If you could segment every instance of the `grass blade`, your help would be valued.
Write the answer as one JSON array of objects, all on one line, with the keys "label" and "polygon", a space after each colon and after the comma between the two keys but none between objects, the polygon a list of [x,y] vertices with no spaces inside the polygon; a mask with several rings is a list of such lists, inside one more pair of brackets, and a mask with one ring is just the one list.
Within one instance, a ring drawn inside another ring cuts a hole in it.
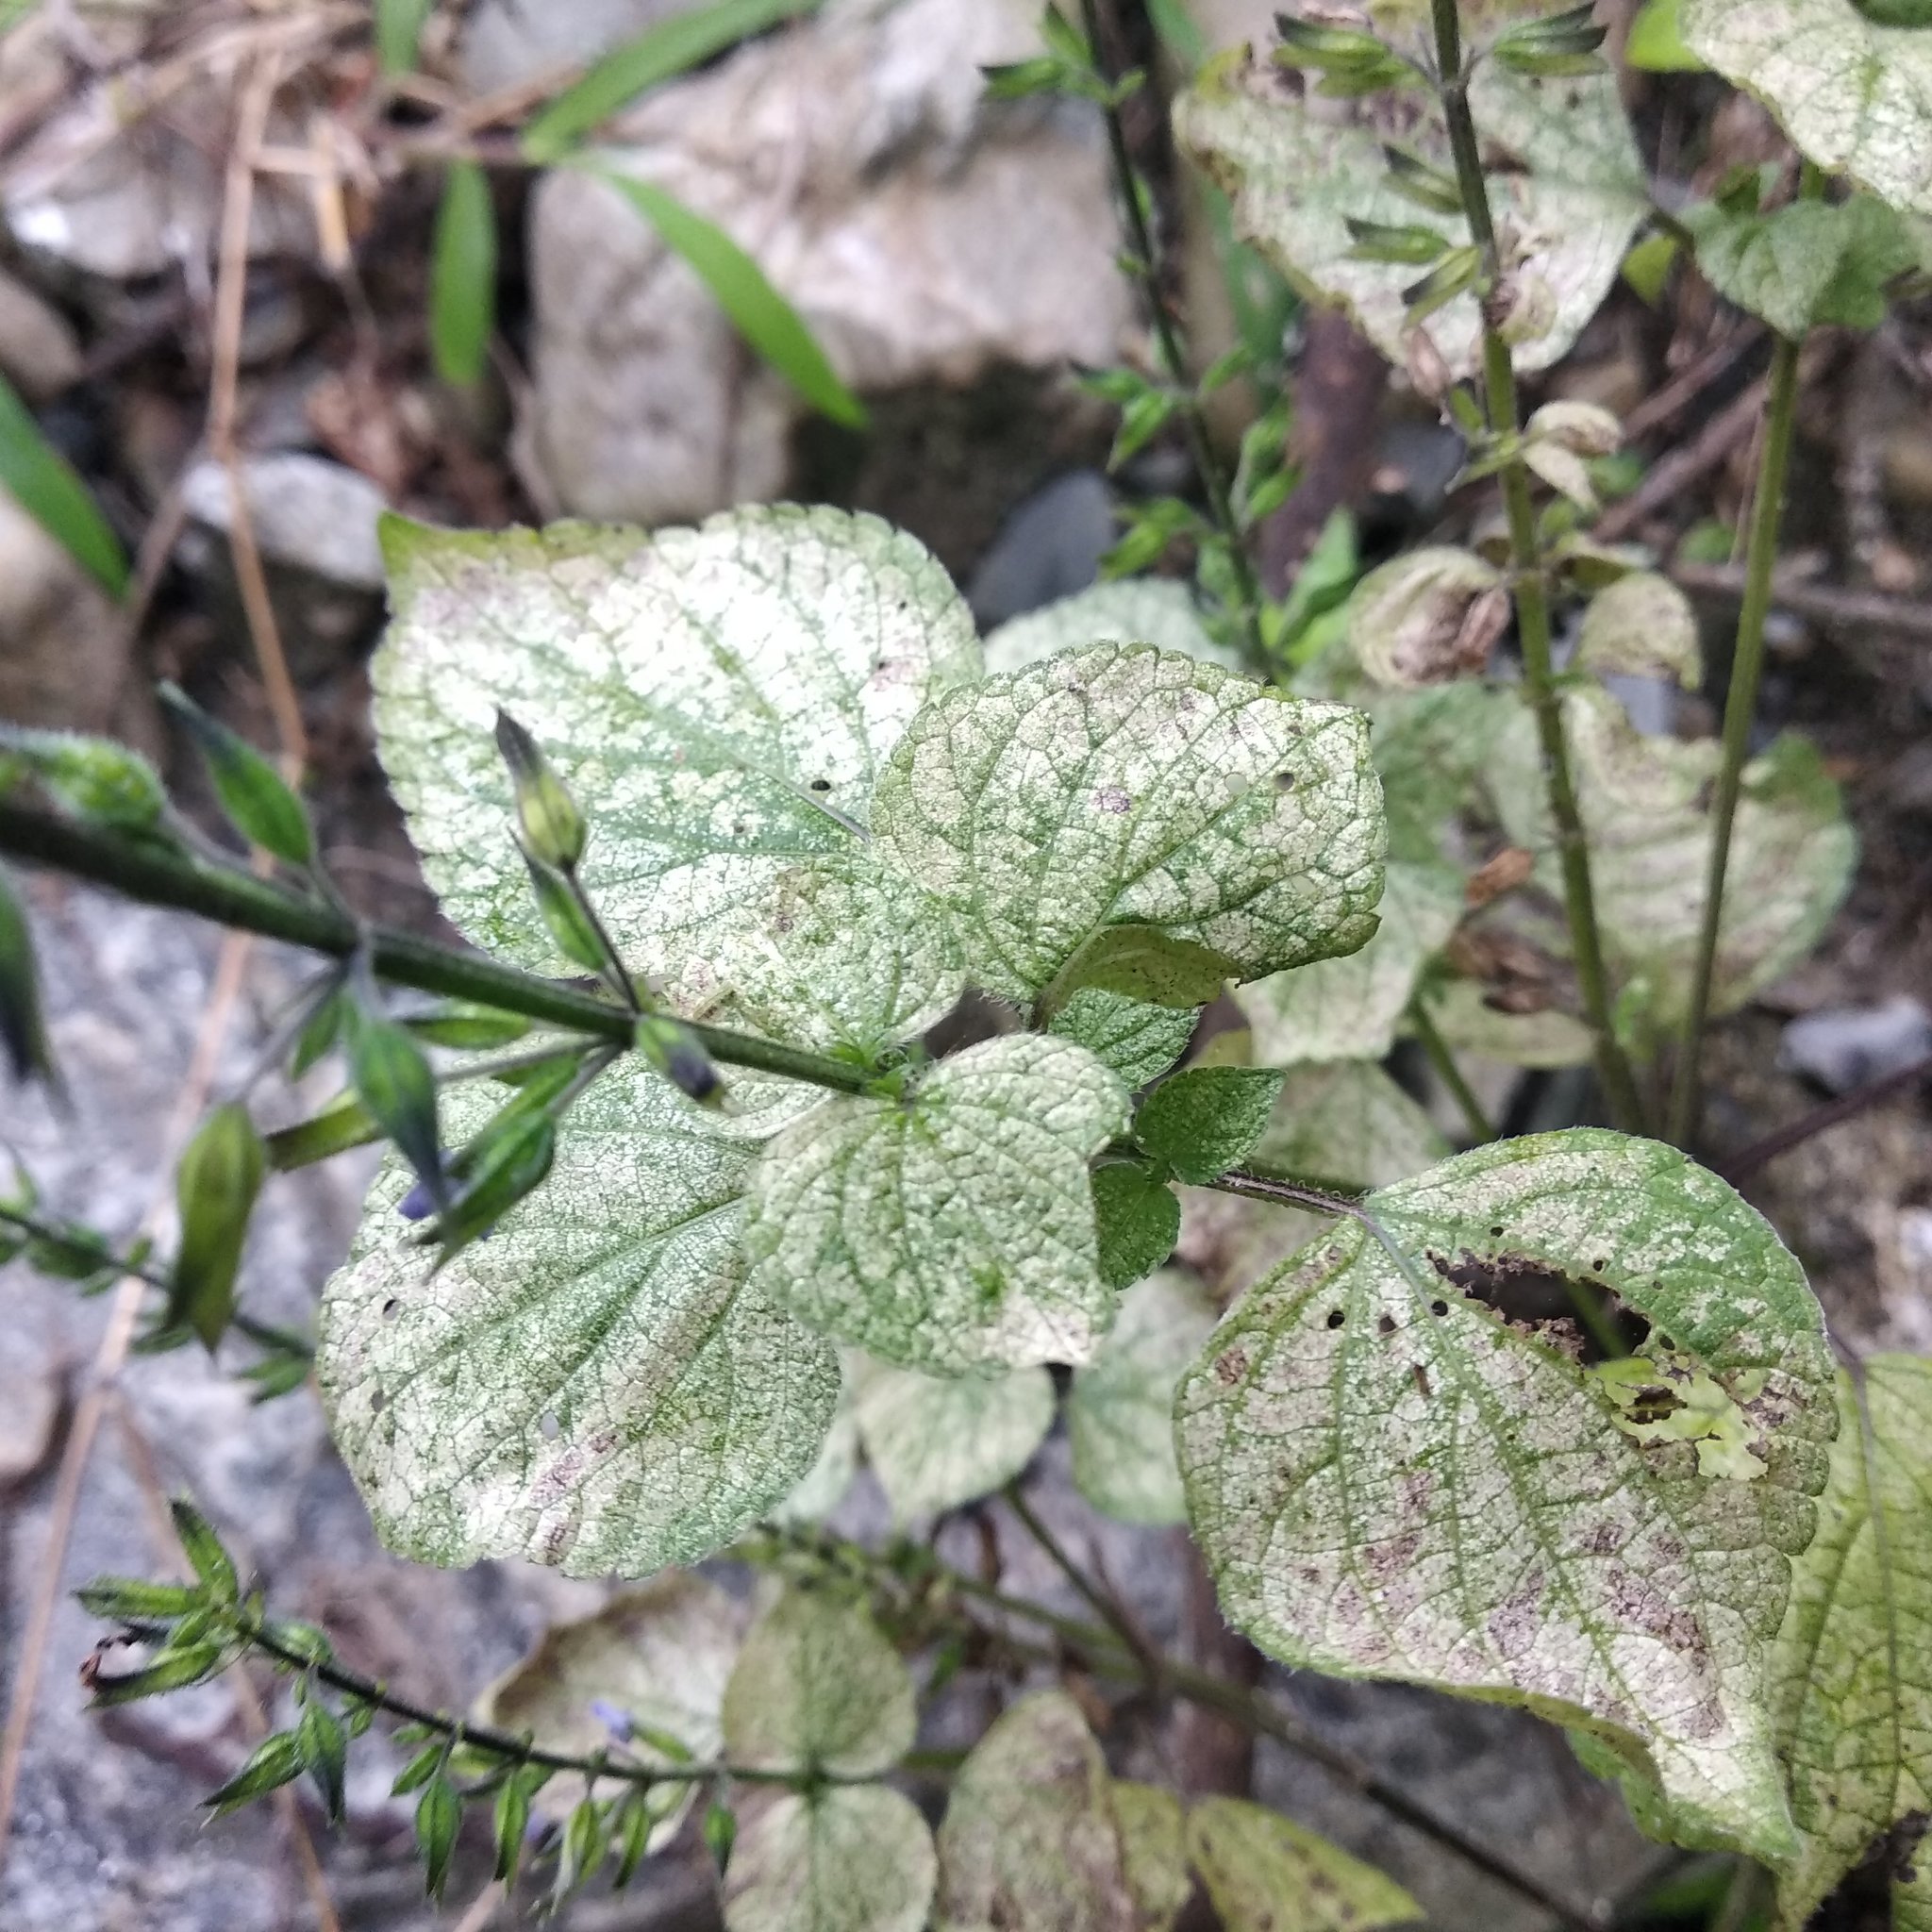
[{"label": "grass blade", "polygon": [[0,484],[116,599],[125,591],[129,569],[122,545],[79,476],[45,438],[30,410],[4,378],[0,376]]},{"label": "grass blade", "polygon": [[656,185],[597,169],[596,175],[622,193],[704,281],[750,346],[823,414],[847,426],[859,427],[867,421],[863,407],[838,376],[807,325],[767,278],[758,263],[716,225]]},{"label": "grass blade", "polygon": [[459,388],[473,387],[481,377],[495,317],[497,236],[493,203],[486,173],[474,161],[458,160],[448,170],[436,225],[430,291],[430,333],[435,368],[443,381]]},{"label": "grass blade", "polygon": [[785,20],[817,8],[822,0],[715,0],[715,4],[669,18],[610,52],[530,122],[521,142],[525,158],[536,162],[555,162],[617,110],[644,91],[687,71],[741,41]]},{"label": "grass blade", "polygon": [[421,33],[436,0],[375,0],[375,24],[377,53],[383,73],[393,75],[408,73],[415,68]]}]

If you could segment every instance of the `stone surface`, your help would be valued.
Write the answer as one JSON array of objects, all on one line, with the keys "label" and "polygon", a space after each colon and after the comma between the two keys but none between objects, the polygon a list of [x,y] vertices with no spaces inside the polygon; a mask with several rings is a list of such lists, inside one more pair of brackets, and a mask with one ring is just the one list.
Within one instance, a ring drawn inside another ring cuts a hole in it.
[{"label": "stone surface", "polygon": [[81,356],[75,333],[61,313],[19,278],[0,270],[0,373],[31,403],[41,403],[76,381],[81,370]]},{"label": "stone surface", "polygon": [[[873,0],[838,1],[809,22],[745,47],[711,70],[653,92],[619,122],[608,162],[674,192],[744,245],[810,325],[843,378],[863,393],[939,381],[963,385],[1004,364],[1107,363],[1134,324],[1129,293],[1113,262],[1117,241],[1099,125],[1085,108],[984,102],[979,66],[1025,57],[1038,43],[1032,0],[911,0],[889,8]],[[705,289],[611,187],[576,173],[555,171],[533,195],[530,236],[535,391],[521,438],[523,469],[537,498],[565,511],[653,524],[697,516],[735,500],[780,494],[790,472],[789,438],[803,410],[790,386],[750,356]]]},{"label": "stone surface", "polygon": [[1901,993],[1875,1007],[1824,1008],[1792,1021],[1784,1030],[1780,1049],[1781,1065],[1816,1079],[1832,1093],[1841,1093],[1883,1078],[1932,1056],[1932,1012],[1918,999]]},{"label": "stone surface", "polygon": [[542,6],[528,0],[481,0],[465,21],[457,58],[465,86],[475,94],[485,94],[536,80],[581,63],[587,63],[671,17],[703,4],[703,0],[571,0],[569,5]]}]

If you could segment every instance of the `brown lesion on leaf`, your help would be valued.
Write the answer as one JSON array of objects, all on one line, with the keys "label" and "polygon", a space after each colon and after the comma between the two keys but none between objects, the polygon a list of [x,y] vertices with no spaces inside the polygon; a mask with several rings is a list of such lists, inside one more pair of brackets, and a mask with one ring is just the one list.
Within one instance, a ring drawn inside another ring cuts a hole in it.
[{"label": "brown lesion on leaf", "polygon": [[1233,1386],[1247,1374],[1249,1363],[1244,1351],[1237,1346],[1227,1350],[1217,1357],[1213,1365],[1216,1377],[1224,1386]]}]

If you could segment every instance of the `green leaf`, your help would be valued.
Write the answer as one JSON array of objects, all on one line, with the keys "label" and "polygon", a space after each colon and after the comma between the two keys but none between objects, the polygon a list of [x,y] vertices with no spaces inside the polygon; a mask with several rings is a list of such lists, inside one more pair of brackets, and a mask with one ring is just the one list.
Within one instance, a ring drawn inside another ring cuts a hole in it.
[{"label": "green leaf", "polygon": [[547,1768],[531,1766],[512,1771],[499,1788],[492,1810],[492,1832],[495,1853],[494,1875],[508,1886],[514,1884],[521,1860],[533,1795],[551,1775]]},{"label": "green leaf", "polygon": [[139,753],[110,739],[16,726],[0,720],[0,790],[5,790],[11,776],[8,767],[16,758],[58,803],[77,816],[118,830],[144,832],[156,829],[167,806],[166,793],[153,766]]},{"label": "green leaf", "polygon": [[46,439],[27,406],[4,377],[0,375],[0,489],[7,490],[110,596],[119,599],[126,591],[129,572],[125,551],[80,476]]},{"label": "green leaf", "polygon": [[751,1286],[810,1325],[899,1367],[953,1374],[1087,1358],[1108,1323],[1113,1300],[1098,1274],[1087,1161],[1126,1126],[1126,1097],[1117,1078],[1082,1048],[1044,1035],[1004,1035],[941,1060],[921,1075],[905,1099],[836,1098],[778,1132],[754,1174],[743,1241]]},{"label": "green leaf", "polygon": [[353,1091],[345,1091],[324,1108],[318,1114],[268,1136],[265,1144],[271,1167],[277,1173],[291,1172],[353,1147],[369,1143],[381,1138],[381,1129]]},{"label": "green leaf", "polygon": [[419,1853],[424,1861],[425,1892],[429,1897],[441,1899],[461,1822],[462,1800],[452,1783],[440,1771],[425,1783],[415,1810],[414,1826]]},{"label": "green leaf", "polygon": [[808,405],[836,423],[856,429],[866,426],[866,409],[841,380],[806,322],[769,280],[757,261],[720,227],[654,183],[601,169],[587,171],[617,192],[658,233],[660,240],[700,277],[752,350],[791,384]]},{"label": "green leaf", "polygon": [[1624,54],[1624,62],[1632,68],[1653,72],[1704,72],[1705,63],[1684,43],[1681,25],[1681,0],[1644,0],[1630,25]]},{"label": "green leaf", "polygon": [[1171,1932],[1193,1890],[1185,1845],[1183,1811],[1178,1798],[1161,1788],[1118,1778],[1111,1783],[1110,1799],[1122,1847],[1124,1874],[1136,1908],[1133,1932]]},{"label": "green leaf", "polygon": [[1283,1080],[1279,1072],[1270,1068],[1205,1065],[1176,1074],[1154,1089],[1138,1109],[1132,1130],[1141,1148],[1166,1164],[1180,1181],[1197,1184],[1208,1182],[1241,1162],[1264,1132]]},{"label": "green leaf", "polygon": [[732,1762],[758,1769],[815,1771],[845,1779],[880,1774],[891,1769],[912,1744],[917,1724],[912,1687],[904,1664],[862,1602],[842,1600],[832,1587],[791,1586],[752,1626],[726,1687],[722,1707],[724,1751]]},{"label": "green leaf", "polygon": [[1099,584],[995,627],[984,640],[986,670],[991,675],[1016,671],[1067,649],[1084,648],[1100,641],[1150,643],[1164,651],[1191,657],[1238,672],[1244,668],[1239,654],[1215,642],[1203,624],[1195,595],[1189,585],[1176,579],[1133,578]]},{"label": "green leaf", "polygon": [[[1932,1503],[1932,1361],[1897,1355],[1868,1357],[1860,1373],[1863,1391],[1841,1373],[1839,1386],[1841,1424],[1820,1509],[1819,1534],[1796,1561],[1792,1599],[1772,1657],[1772,1699],[1800,1839],[1800,1854],[1779,1875],[1777,1925],[1796,1932],[1878,1838],[1932,1811],[1932,1539],[1926,1532]],[[1932,1864],[1932,1847],[1922,1840],[1913,1864]],[[1910,1888],[1901,1884],[1894,1897],[1903,1912]]]},{"label": "green leaf", "polygon": [[1048,1031],[1085,1047],[1119,1075],[1130,1090],[1138,1089],[1168,1070],[1187,1049],[1198,1019],[1197,1012],[1157,1006],[1091,988],[1075,991],[1050,1019]]},{"label": "green leaf", "polygon": [[[1343,307],[1390,361],[1404,365],[1414,268],[1358,258],[1349,222],[1406,228],[1414,217],[1408,173],[1391,172],[1384,145],[1397,138],[1438,176],[1452,169],[1446,126],[1434,101],[1419,91],[1347,104],[1285,94],[1266,67],[1235,55],[1208,63],[1175,107],[1176,139],[1232,199],[1235,231],[1315,299]],[[1541,369],[1561,358],[1607,292],[1628,243],[1649,210],[1641,166],[1610,75],[1538,79],[1485,60],[1473,75],[1470,104],[1488,148],[1508,156],[1511,165],[1488,176],[1499,231],[1510,240],[1505,266],[1519,286],[1539,285],[1548,293],[1547,319],[1514,350],[1518,368]],[[1463,291],[1431,316],[1427,330],[1455,377],[1468,376],[1479,366],[1479,319],[1474,293]],[[1461,9],[1472,39],[1541,12],[1539,0],[1489,0]],[[1470,241],[1460,217],[1449,209],[1442,222],[1452,245]]]},{"label": "green leaf", "polygon": [[1425,964],[1450,938],[1465,909],[1461,882],[1442,867],[1392,861],[1388,867],[1377,932],[1360,951],[1345,958],[1320,962],[1243,987],[1236,997],[1253,1030],[1255,1058],[1263,1065],[1281,1066],[1352,1058],[1381,1059],[1391,1051]]},{"label": "green leaf", "polygon": [[505,1047],[529,1037],[532,1023],[524,1016],[462,1002],[447,1002],[430,1010],[404,1015],[401,1023],[419,1040],[441,1047],[469,1052]]},{"label": "green leaf", "polygon": [[917,1807],[900,1792],[878,1786],[834,1787],[805,1793],[762,1790],[741,1799],[737,1835],[722,1890],[726,1932],[918,1932],[925,1924],[938,1874],[931,1833]]},{"label": "green leaf", "polygon": [[488,176],[478,163],[459,158],[449,165],[438,211],[431,264],[429,330],[436,373],[443,381],[461,389],[477,384],[484,374],[496,311],[497,231],[494,207]]},{"label": "green leaf", "polygon": [[933,1516],[996,1491],[1024,1469],[1053,1426],[1055,1401],[1052,1375],[1042,1367],[1025,1368],[1008,1375],[932,1378],[861,1358],[856,1366],[855,1414],[865,1455],[885,1491],[896,1525]]},{"label": "green leaf", "polygon": [[1354,1932],[1424,1918],[1423,1908],[1392,1879],[1263,1806],[1229,1797],[1208,1797],[1193,1803],[1187,1821],[1187,1848],[1226,1932]]},{"label": "green leaf", "polygon": [[1698,267],[1723,296],[1761,318],[1786,337],[1800,340],[1811,327],[1827,324],[1871,329],[1886,318],[1886,285],[1917,262],[1917,250],[1906,220],[1881,201],[1862,194],[1839,205],[1805,199],[1764,212],[1707,203],[1686,210],[1680,219],[1694,238]]},{"label": "green leaf", "polygon": [[0,1047],[4,1047],[12,1077],[21,1084],[37,1077],[52,1079],[55,1070],[46,1036],[32,935],[24,908],[6,872],[0,869]]},{"label": "green leaf", "polygon": [[239,1580],[232,1561],[207,1518],[185,1497],[171,1499],[170,1511],[173,1527],[192,1570],[211,1601],[218,1604],[234,1604],[239,1594]]},{"label": "green leaf", "polygon": [[1176,937],[1150,924],[1126,924],[1101,926],[1074,954],[1041,998],[1042,1007],[1057,1007],[1073,992],[1092,988],[1128,999],[1192,1013],[1220,995],[1240,966],[1236,960],[1196,941]]},{"label": "green leaf", "polygon": [[1218,1311],[1196,1277],[1182,1270],[1170,1268],[1142,1280],[1124,1293],[1119,1318],[1092,1362],[1075,1371],[1066,1407],[1074,1483],[1092,1507],[1118,1521],[1154,1525],[1184,1522],[1185,1505],[1174,1457],[1172,1415],[1174,1394],[1182,1372],[1214,1326]]},{"label": "green leaf", "polygon": [[1351,951],[1367,940],[1381,882],[1382,822],[1363,717],[1342,708],[1302,702],[1208,665],[1148,648],[1105,645],[1064,655],[934,699],[913,721],[880,778],[873,823],[884,854],[952,908],[973,977],[989,991],[1024,1000],[1048,987],[1100,929],[1114,924],[1146,925],[1222,953],[1242,978]]},{"label": "green leaf", "polygon": [[332,1823],[340,1822],[343,1814],[346,1764],[346,1740],[340,1719],[312,1693],[302,1710],[295,1735],[303,1767],[309,1772],[324,1803],[325,1816]]},{"label": "green leaf", "polygon": [[1096,1225],[1098,1267],[1102,1280],[1111,1289],[1125,1289],[1163,1264],[1174,1249],[1180,1231],[1180,1205],[1164,1176],[1148,1173],[1137,1163],[1110,1162],[1093,1169],[1091,1178]]},{"label": "green leaf", "polygon": [[111,1677],[100,1676],[92,1687],[89,1708],[100,1709],[116,1707],[154,1695],[164,1694],[199,1684],[220,1672],[232,1658],[232,1652],[219,1641],[208,1640],[165,1650],[142,1669]]},{"label": "green leaf", "polygon": [[1848,0],[1680,0],[1683,40],[1695,56],[1772,108],[1794,143],[1829,174],[1842,173],[1902,211],[1932,215],[1932,42],[1923,22],[1888,24],[1874,0],[1861,8]]},{"label": "green leaf", "polygon": [[515,712],[542,745],[562,782],[597,807],[598,836],[583,874],[621,955],[680,1013],[723,1016],[804,1044],[874,1049],[930,1025],[955,1000],[963,977],[942,923],[922,891],[878,864],[865,836],[877,768],[926,696],[979,672],[971,615],[942,571],[918,544],[871,518],[781,507],[740,508],[694,529],[643,534],[575,525],[489,535],[438,532],[391,518],[384,526],[397,618],[375,665],[379,747],[428,875],[452,921],[483,947],[541,972],[560,965],[509,848],[511,791],[490,738],[497,707]]},{"label": "green leaf", "polygon": [[422,31],[436,0],[374,0],[376,47],[382,70],[389,75],[407,74],[415,68]]},{"label": "green leaf", "polygon": [[[589,1617],[548,1626],[531,1652],[485,1690],[475,1710],[479,1722],[514,1734],[530,1733],[541,1748],[586,1757],[622,1741],[626,1756],[647,1765],[717,1757],[724,1746],[720,1709],[744,1628],[744,1607],[708,1579],[674,1570],[616,1596]],[[675,1806],[650,1824],[645,1850],[660,1852],[675,1839],[698,1790],[695,1784],[685,1786]],[[583,1787],[572,1778],[536,1807],[550,1823],[563,1824]],[[508,1802],[528,1815],[534,1790]],[[678,1741],[683,1758],[653,1741]]]},{"label": "green leaf", "polygon": [[199,1592],[187,1586],[109,1576],[97,1577],[75,1591],[75,1598],[89,1614],[104,1620],[138,1624],[153,1621],[172,1621],[198,1607]]},{"label": "green leaf", "polygon": [[[1673,1148],[1578,1128],[1481,1148],[1367,1198],[1381,1232],[1341,1222],[1253,1291],[1215,1333],[1176,1395],[1176,1440],[1191,1520],[1229,1620],[1272,1655],[1302,1667],[1415,1681],[1526,1707],[1593,1736],[1657,1780],[1690,1828],[1774,1859],[1794,1849],[1763,1675],[1789,1590],[1788,1558],[1809,1541],[1836,1416],[1822,1317],[1798,1265],[1754,1209]],[[1574,1360],[1563,1325],[1511,1325],[1464,1286],[1542,1274],[1600,1284],[1651,1326],[1645,1352],[1682,1356],[1733,1400],[1760,1479],[1707,1476],[1692,1442],[1635,1441],[1591,1371]]]},{"label": "green leaf", "polygon": [[940,1874],[935,1932],[1108,1932],[1138,1925],[1137,1900],[1129,1883],[1106,1762],[1076,1704],[1064,1691],[1030,1694],[1008,1707],[981,1739],[957,1774],[938,1840]]},{"label": "green leaf", "polygon": [[[741,1194],[758,1124],[697,1109],[641,1064],[625,1060],[592,1085],[566,1117],[549,1183],[506,1216],[494,1234],[437,1273],[391,1213],[408,1179],[393,1161],[377,1181],[347,1267],[325,1289],[316,1371],[336,1440],[387,1542],[418,1559],[454,1565],[511,1554],[590,1575],[641,1574],[708,1553],[756,1519],[809,1468],[838,1396],[834,1355],[745,1282],[740,1245]],[[453,1132],[481,1125],[491,1095],[459,1087],[445,1097]]]},{"label": "green leaf", "polygon": [[191,1327],[211,1354],[227,1327],[235,1307],[235,1283],[253,1209],[267,1171],[266,1148],[244,1106],[230,1102],[211,1111],[181,1157],[175,1178],[181,1237],[170,1278],[165,1325]]},{"label": "green leaf", "polygon": [[353,1084],[361,1106],[404,1156],[434,1201],[441,1205],[447,1195],[437,1086],[425,1055],[409,1031],[353,996],[343,1022]]},{"label": "green leaf", "polygon": [[705,62],[741,41],[791,18],[814,10],[821,0],[709,0],[709,4],[660,21],[600,58],[580,80],[569,87],[527,124],[520,141],[525,158],[536,164],[553,163],[638,95]]},{"label": "green leaf", "polygon": [[228,819],[250,842],[291,865],[307,867],[315,856],[314,837],[306,808],[274,765],[242,737],[194,705],[177,687],[164,680],[158,687],[159,695],[182,723],[205,758],[215,791]]},{"label": "green leaf", "polygon": [[304,1770],[304,1755],[296,1734],[290,1732],[274,1732],[262,1740],[234,1774],[202,1802],[212,1818],[219,1818],[292,1781]]},{"label": "green leaf", "polygon": [[816,1524],[829,1515],[844,1498],[858,1472],[860,1444],[853,1402],[855,1365],[859,1358],[857,1351],[843,1352],[841,1396],[815,1463],[785,1497],[767,1513],[768,1519],[781,1525]]}]

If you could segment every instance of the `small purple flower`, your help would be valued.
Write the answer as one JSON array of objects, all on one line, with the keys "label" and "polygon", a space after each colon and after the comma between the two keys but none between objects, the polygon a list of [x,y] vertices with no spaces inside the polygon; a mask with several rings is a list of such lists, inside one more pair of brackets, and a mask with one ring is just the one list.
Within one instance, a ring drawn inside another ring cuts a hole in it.
[{"label": "small purple flower", "polygon": [[607,1729],[617,1743],[629,1743],[633,1735],[633,1722],[629,1714],[603,1698],[593,1698],[590,1705],[591,1712]]},{"label": "small purple flower", "polygon": [[404,1218],[411,1222],[419,1222],[428,1217],[434,1210],[435,1206],[426,1183],[418,1179],[398,1204],[397,1210]]}]

